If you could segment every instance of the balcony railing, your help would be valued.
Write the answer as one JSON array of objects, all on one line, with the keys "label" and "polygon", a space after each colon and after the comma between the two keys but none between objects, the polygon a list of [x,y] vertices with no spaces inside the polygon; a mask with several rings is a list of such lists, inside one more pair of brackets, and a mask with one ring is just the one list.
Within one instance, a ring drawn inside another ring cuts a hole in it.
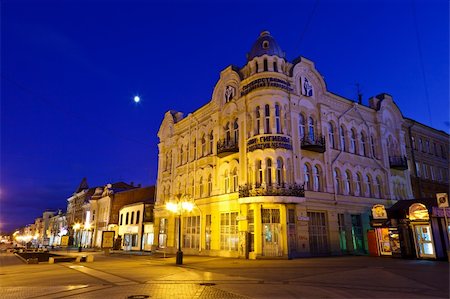
[{"label": "balcony railing", "polygon": [[286,196],[303,197],[305,196],[304,189],[304,185],[294,184],[287,184],[277,185],[277,184],[270,186],[254,185],[246,184],[239,187],[239,198],[247,197],[260,196]]},{"label": "balcony railing", "polygon": [[400,170],[404,170],[408,169],[407,159],[406,156],[389,156],[389,160],[390,168]]},{"label": "balcony railing", "polygon": [[224,157],[231,154],[239,152],[239,148],[238,143],[231,140],[218,140],[217,145],[217,155],[220,157]]},{"label": "balcony railing", "polygon": [[325,143],[325,137],[321,136],[316,136],[312,139],[308,134],[301,139],[301,147],[302,149],[321,153],[325,152],[326,148]]}]

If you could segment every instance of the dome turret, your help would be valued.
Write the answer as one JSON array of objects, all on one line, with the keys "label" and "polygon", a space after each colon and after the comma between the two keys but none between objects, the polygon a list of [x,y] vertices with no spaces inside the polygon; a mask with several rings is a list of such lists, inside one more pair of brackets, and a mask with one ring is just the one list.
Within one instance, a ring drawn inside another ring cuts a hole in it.
[{"label": "dome turret", "polygon": [[274,38],[271,36],[269,31],[263,31],[258,38],[247,55],[248,62],[249,61],[256,57],[259,57],[265,54],[267,55],[274,56],[274,55],[285,59],[285,54],[278,45]]}]

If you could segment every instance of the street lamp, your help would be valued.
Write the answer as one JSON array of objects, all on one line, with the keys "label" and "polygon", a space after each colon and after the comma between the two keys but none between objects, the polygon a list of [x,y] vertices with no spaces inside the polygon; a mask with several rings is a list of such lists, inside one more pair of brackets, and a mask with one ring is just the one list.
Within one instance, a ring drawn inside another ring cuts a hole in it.
[{"label": "street lamp", "polygon": [[189,212],[191,212],[193,208],[193,203],[188,201],[182,201],[182,197],[181,194],[176,196],[177,199],[176,202],[167,202],[166,205],[166,209],[172,212],[177,215],[178,215],[179,219],[178,224],[178,250],[176,256],[176,264],[178,265],[182,265],[183,263],[183,253],[181,249],[181,218],[183,210]]}]

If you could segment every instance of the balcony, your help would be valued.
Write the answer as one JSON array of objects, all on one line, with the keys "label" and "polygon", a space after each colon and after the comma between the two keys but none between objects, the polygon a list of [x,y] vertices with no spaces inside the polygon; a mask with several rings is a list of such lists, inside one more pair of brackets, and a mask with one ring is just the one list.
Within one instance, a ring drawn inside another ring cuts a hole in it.
[{"label": "balcony", "polygon": [[239,148],[238,144],[231,140],[227,141],[228,140],[218,140],[217,145],[217,155],[221,158],[231,154],[239,152]]},{"label": "balcony", "polygon": [[407,160],[406,156],[389,156],[389,160],[390,168],[398,170],[407,170],[408,168]]},{"label": "balcony", "polygon": [[260,185],[258,186],[246,184],[239,187],[239,198],[259,196],[284,196],[303,197],[305,196],[304,189],[304,185],[294,184],[287,184],[267,186],[262,186]]},{"label": "balcony", "polygon": [[316,136],[313,140],[308,134],[301,139],[301,147],[303,150],[307,150],[316,152],[320,153],[324,153],[326,149],[325,142],[325,137],[321,136]]}]

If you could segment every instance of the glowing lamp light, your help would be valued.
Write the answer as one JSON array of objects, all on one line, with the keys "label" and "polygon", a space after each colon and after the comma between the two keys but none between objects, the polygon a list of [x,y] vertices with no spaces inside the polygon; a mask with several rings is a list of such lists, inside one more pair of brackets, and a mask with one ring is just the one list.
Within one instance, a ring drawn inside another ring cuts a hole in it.
[{"label": "glowing lamp light", "polygon": [[140,97],[139,96],[135,96],[134,98],[134,102],[137,103],[141,102],[140,101]]},{"label": "glowing lamp light", "polygon": [[76,223],[73,225],[73,229],[75,230],[79,230],[81,226],[80,223]]},{"label": "glowing lamp light", "polygon": [[167,204],[166,202],[166,209],[172,212],[176,213],[178,210],[178,206],[177,204],[172,202],[168,202]]},{"label": "glowing lamp light", "polygon": [[193,209],[193,203],[189,202],[182,202],[181,205],[183,210],[185,210],[189,212],[191,212]]}]

